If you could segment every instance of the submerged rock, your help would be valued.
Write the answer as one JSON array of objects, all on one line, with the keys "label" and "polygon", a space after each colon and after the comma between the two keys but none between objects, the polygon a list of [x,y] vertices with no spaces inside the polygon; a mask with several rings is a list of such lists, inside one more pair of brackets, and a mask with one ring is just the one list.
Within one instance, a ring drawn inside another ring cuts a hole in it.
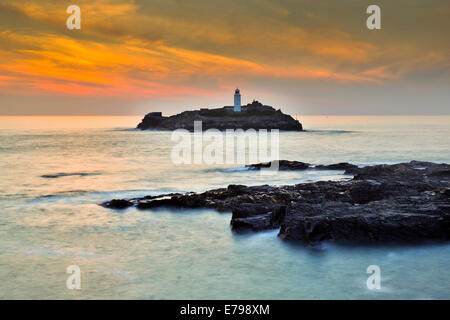
[{"label": "submerged rock", "polygon": [[[232,211],[231,226],[233,231],[241,232],[248,230],[257,231],[280,228],[279,236],[286,241],[297,241],[312,244],[323,241],[362,243],[391,243],[419,242],[431,240],[450,240],[450,165],[426,162],[410,161],[412,162],[389,165],[378,165],[359,168],[350,164],[340,164],[327,166],[328,170],[345,170],[345,173],[355,175],[352,179],[344,181],[323,181],[285,186],[258,186],[230,185],[226,188],[211,190],[201,193],[174,194],[125,200],[113,200],[103,205],[112,207],[111,203],[122,205],[135,205],[140,209],[156,208],[163,206],[173,206],[191,208],[212,208],[222,211]],[[301,167],[298,161],[292,168]],[[291,162],[281,162],[290,166]]]},{"label": "submerged rock", "polygon": [[124,209],[132,206],[135,204],[131,201],[122,199],[113,199],[113,200],[103,203],[102,206],[113,209]]}]

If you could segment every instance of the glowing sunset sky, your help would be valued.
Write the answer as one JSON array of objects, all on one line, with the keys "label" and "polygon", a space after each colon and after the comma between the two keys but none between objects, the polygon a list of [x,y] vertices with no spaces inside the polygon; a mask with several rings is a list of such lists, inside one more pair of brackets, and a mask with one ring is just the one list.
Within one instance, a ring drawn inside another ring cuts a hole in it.
[{"label": "glowing sunset sky", "polygon": [[[240,86],[244,103],[256,99],[295,114],[448,114],[450,110],[450,2],[442,0],[379,1],[263,0],[122,0],[24,1],[2,0],[0,4],[0,114],[143,114],[150,111],[177,112],[189,108],[231,105],[234,87]],[[373,31],[366,29],[366,9],[371,3],[381,6],[382,29]],[[66,25],[66,7],[76,3],[81,9],[81,30],[67,30]]]}]

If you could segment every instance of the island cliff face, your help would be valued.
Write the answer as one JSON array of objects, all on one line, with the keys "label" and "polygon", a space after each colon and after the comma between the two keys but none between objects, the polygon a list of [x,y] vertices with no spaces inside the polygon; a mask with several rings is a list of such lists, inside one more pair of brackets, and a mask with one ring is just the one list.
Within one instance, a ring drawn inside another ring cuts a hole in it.
[{"label": "island cliff face", "polygon": [[148,113],[137,127],[138,129],[145,130],[151,129],[158,130],[165,130],[186,129],[190,131],[194,131],[194,121],[202,121],[202,130],[215,129],[221,130],[232,129],[253,129],[257,130],[262,129],[277,129],[285,131],[303,131],[302,123],[292,118],[290,115],[284,114],[279,110],[274,109],[273,107],[264,105],[255,101],[242,107],[242,112],[234,112],[232,107],[226,107],[214,109],[203,109],[191,111],[185,111],[179,114],[167,117],[163,116],[161,112],[154,112]]}]

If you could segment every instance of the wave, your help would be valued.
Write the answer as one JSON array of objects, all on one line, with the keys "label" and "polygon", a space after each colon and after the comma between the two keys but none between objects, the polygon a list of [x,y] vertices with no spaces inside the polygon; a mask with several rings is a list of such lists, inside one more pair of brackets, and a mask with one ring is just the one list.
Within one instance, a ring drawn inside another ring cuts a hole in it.
[{"label": "wave", "polygon": [[114,132],[126,132],[133,131],[131,132],[136,131],[142,131],[141,129],[135,128],[114,128],[107,131]]},{"label": "wave", "polygon": [[34,199],[45,199],[57,197],[74,197],[86,194],[91,192],[94,193],[95,193],[95,191],[89,190],[68,190],[70,191],[65,191],[57,192],[53,194],[48,194],[42,195]]},{"label": "wave", "polygon": [[74,176],[81,176],[79,177],[90,176],[100,175],[103,173],[99,172],[60,172],[62,173],[48,174],[42,175],[39,177],[51,179],[63,177]]},{"label": "wave", "polygon": [[164,194],[175,193],[182,193],[186,191],[176,190],[161,189],[157,190],[153,189],[154,190],[114,190],[110,191],[90,190],[72,190],[56,192],[51,194],[46,194],[35,197],[27,202],[29,203],[44,202],[49,202],[58,201],[66,199],[71,203],[75,202],[86,203],[97,203],[98,201],[102,201],[109,200],[113,198],[127,198],[142,197],[150,195],[151,196],[156,196]]},{"label": "wave", "polygon": [[249,169],[248,167],[233,167],[231,168],[209,168],[200,170],[201,172],[208,173],[213,173],[217,172],[226,173],[239,172],[254,171]]},{"label": "wave", "polygon": [[305,132],[310,133],[314,133],[331,134],[338,134],[351,133],[355,133],[358,131],[341,130],[305,130]]}]

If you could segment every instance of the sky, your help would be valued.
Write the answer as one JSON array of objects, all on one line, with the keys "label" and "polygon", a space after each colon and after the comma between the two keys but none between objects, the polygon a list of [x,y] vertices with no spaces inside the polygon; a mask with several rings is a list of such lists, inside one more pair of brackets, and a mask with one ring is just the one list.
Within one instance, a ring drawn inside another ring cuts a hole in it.
[{"label": "sky", "polygon": [[[0,0],[0,115],[138,115],[153,111],[172,114],[189,109],[232,105],[234,89],[240,87],[244,104],[255,99],[294,115],[395,115],[450,114],[450,0],[398,0],[394,1],[330,0],[51,0],[30,1]],[[381,30],[369,30],[366,26],[366,7],[376,3],[381,9]],[[66,28],[67,8],[72,4],[81,8],[81,30],[70,30]]]}]

